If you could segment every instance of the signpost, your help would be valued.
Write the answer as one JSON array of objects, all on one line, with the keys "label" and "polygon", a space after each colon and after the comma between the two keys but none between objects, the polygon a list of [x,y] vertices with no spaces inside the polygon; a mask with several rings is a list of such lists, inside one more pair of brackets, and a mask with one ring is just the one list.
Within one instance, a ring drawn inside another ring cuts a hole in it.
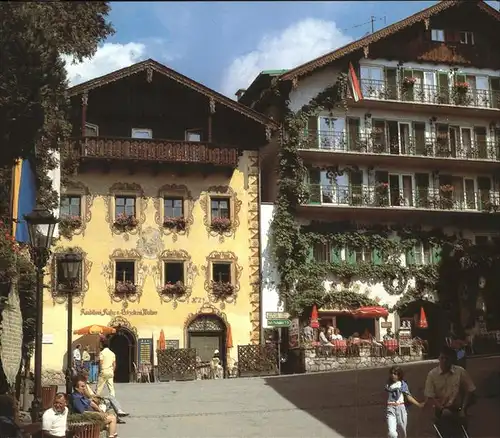
[{"label": "signpost", "polygon": [[290,318],[290,314],[287,312],[266,312],[266,319],[270,320],[283,319],[288,319]]},{"label": "signpost", "polygon": [[288,319],[268,319],[267,321],[268,325],[277,328],[287,328],[291,326],[291,321]]},{"label": "signpost", "polygon": [[287,328],[291,326],[290,314],[287,312],[276,312],[266,312],[267,325],[272,327],[277,328],[278,332],[278,371],[281,376],[281,350],[282,332],[282,328]]}]

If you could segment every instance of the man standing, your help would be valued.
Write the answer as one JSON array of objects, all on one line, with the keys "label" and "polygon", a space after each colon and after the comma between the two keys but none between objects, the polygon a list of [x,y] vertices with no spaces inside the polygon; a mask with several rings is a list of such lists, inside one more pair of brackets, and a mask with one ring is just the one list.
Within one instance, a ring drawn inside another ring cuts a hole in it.
[{"label": "man standing", "polygon": [[74,350],[73,351],[73,374],[76,375],[79,371],[81,367],[81,353],[80,348],[81,350],[81,344],[77,344]]},{"label": "man standing", "polygon": [[101,343],[102,343],[102,349],[100,355],[100,367],[96,395],[100,396],[105,385],[107,386],[109,393],[111,397],[115,397],[115,392],[113,378],[114,380],[114,373],[116,365],[116,361],[115,354],[108,348],[108,339],[103,339]]},{"label": "man standing", "polygon": [[57,393],[53,402],[53,407],[46,410],[43,415],[42,421],[43,438],[59,438],[66,437],[67,423],[68,409],[66,406],[66,397],[64,393]]},{"label": "man standing", "polygon": [[435,413],[435,423],[443,436],[461,436],[460,429],[462,425],[466,427],[465,419],[466,411],[470,404],[476,388],[469,375],[465,369],[459,366],[453,364],[456,357],[456,352],[448,346],[442,348],[439,358],[439,365],[428,373],[426,381],[424,395],[434,403]]}]

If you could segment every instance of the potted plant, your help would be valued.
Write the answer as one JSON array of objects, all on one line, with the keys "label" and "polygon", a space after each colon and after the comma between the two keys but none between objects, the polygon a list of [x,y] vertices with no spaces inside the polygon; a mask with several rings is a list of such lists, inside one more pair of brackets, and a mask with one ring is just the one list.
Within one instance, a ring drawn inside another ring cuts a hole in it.
[{"label": "potted plant", "polygon": [[186,226],[186,219],[183,217],[165,217],[164,219],[163,226],[166,228],[179,230],[177,231],[185,230]]},{"label": "potted plant", "polygon": [[453,208],[453,194],[454,188],[453,186],[448,184],[443,184],[445,185],[440,185],[439,189],[440,191],[440,207],[443,209],[449,209]]},{"label": "potted plant", "polygon": [[402,87],[405,91],[413,88],[417,80],[415,77],[404,77],[402,81]]},{"label": "potted plant", "polygon": [[452,93],[456,105],[466,105],[467,103],[467,95],[469,91],[470,87],[469,83],[465,82],[455,82],[452,88]]},{"label": "potted plant", "polygon": [[60,219],[59,226],[59,230],[60,234],[67,238],[70,238],[73,232],[78,229],[82,226],[82,220],[80,216],[65,215]]},{"label": "potted plant", "polygon": [[118,281],[116,284],[115,288],[115,292],[119,295],[130,295],[136,293],[137,289],[135,284],[133,282],[129,281]]},{"label": "potted plant", "polygon": [[123,230],[135,228],[138,224],[138,222],[135,216],[134,215],[120,214],[115,218],[114,225],[115,227]]},{"label": "potted plant", "polygon": [[212,218],[211,223],[211,229],[214,231],[221,233],[229,230],[230,229],[232,224],[230,218]]},{"label": "potted plant", "polygon": [[231,283],[219,281],[212,281],[212,283],[211,287],[213,295],[220,299],[230,296],[234,293],[234,287]]},{"label": "potted plant", "polygon": [[386,182],[378,182],[375,186],[375,201],[378,206],[384,206],[388,205],[389,201],[389,184]]},{"label": "potted plant", "polygon": [[165,295],[175,296],[179,296],[184,294],[186,290],[186,289],[183,283],[179,281],[178,281],[174,283],[168,282],[162,287],[161,293]]}]

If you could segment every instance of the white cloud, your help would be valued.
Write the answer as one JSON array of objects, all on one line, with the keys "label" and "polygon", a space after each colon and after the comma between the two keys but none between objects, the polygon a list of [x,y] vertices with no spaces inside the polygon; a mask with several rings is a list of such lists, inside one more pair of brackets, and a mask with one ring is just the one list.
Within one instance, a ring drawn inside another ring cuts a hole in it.
[{"label": "white cloud", "polygon": [[311,60],[323,54],[327,53],[352,41],[352,38],[342,33],[333,22],[310,18],[307,18],[290,26],[279,34],[264,36],[258,45],[257,49],[233,60],[224,75],[221,87],[224,94],[233,97],[235,92],[240,88],[247,88],[255,78],[262,70],[279,69],[289,69]]},{"label": "white cloud", "polygon": [[83,62],[74,64],[72,57],[64,56],[70,87],[97,77],[110,73],[114,71],[131,65],[145,59],[146,55],[146,46],[141,43],[131,42],[126,44],[110,43],[106,43],[100,47],[92,58],[86,59]]}]

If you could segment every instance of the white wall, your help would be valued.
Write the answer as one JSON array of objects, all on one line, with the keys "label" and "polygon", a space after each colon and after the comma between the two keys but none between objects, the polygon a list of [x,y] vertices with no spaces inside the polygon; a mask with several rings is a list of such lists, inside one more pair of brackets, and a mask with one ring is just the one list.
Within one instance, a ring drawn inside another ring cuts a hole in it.
[{"label": "white wall", "polygon": [[263,328],[268,328],[266,316],[266,312],[275,312],[283,309],[280,307],[279,296],[277,290],[278,277],[273,258],[271,254],[270,233],[270,228],[275,209],[274,205],[270,203],[263,203],[260,207],[261,227],[260,231],[261,247],[261,261],[262,283],[261,310],[261,319]]}]

